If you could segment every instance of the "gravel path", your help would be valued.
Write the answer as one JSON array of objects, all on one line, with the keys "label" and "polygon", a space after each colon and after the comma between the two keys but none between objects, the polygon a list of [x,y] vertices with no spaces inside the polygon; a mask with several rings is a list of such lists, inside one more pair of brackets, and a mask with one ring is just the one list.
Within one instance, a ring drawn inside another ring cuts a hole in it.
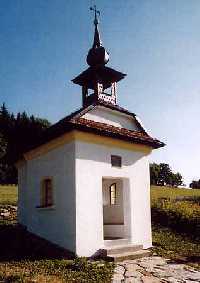
[{"label": "gravel path", "polygon": [[112,283],[156,283],[160,282],[181,283],[191,283],[200,282],[200,271],[195,270],[191,267],[184,264],[180,264],[170,263],[170,260],[165,259],[157,256],[150,257],[146,257],[141,259],[133,260],[128,260],[117,264],[114,274]]}]

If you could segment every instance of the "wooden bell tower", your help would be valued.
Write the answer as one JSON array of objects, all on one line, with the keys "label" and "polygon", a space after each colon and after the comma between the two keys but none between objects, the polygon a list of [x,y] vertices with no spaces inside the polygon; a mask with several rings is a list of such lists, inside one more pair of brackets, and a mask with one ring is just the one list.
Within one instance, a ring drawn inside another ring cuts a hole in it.
[{"label": "wooden bell tower", "polygon": [[111,68],[105,66],[109,60],[109,55],[105,48],[102,45],[99,32],[98,27],[99,22],[97,16],[101,13],[96,9],[96,6],[90,8],[94,13],[94,24],[95,28],[94,35],[93,47],[89,51],[87,57],[87,61],[89,68],[82,72],[82,73],[72,80],[75,84],[79,84],[82,88],[82,103],[84,107],[95,102],[99,100],[112,104],[117,104],[117,99],[116,88],[117,82],[124,78],[127,75],[122,73]]}]

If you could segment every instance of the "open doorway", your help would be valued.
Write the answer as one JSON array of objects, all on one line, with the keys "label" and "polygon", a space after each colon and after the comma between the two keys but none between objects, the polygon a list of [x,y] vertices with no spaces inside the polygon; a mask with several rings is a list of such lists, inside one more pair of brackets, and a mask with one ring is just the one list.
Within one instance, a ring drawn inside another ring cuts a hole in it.
[{"label": "open doorway", "polygon": [[119,178],[103,178],[102,181],[103,205],[103,220],[104,240],[113,240],[129,238],[130,234],[130,208],[129,183],[127,179]]}]

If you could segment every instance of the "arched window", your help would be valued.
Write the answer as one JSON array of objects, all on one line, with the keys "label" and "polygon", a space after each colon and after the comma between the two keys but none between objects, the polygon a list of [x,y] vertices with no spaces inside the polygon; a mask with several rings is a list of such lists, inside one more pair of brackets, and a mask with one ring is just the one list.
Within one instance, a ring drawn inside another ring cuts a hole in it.
[{"label": "arched window", "polygon": [[116,183],[112,183],[114,184],[111,184],[109,188],[110,190],[110,205],[115,205],[116,203]]},{"label": "arched window", "polygon": [[53,183],[51,178],[45,178],[42,180],[41,189],[41,207],[48,207],[53,205]]}]

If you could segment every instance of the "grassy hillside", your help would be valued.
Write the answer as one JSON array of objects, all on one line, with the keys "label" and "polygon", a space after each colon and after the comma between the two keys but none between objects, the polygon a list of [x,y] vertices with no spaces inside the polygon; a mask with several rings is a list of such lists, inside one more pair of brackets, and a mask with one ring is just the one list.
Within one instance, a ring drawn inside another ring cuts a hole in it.
[{"label": "grassy hillside", "polygon": [[178,189],[152,186],[151,191],[152,226],[153,234],[153,240],[154,250],[157,254],[172,258],[176,260],[185,262],[194,266],[200,268],[200,202],[200,190]]},{"label": "grassy hillside", "polygon": [[175,199],[177,197],[184,196],[186,197],[191,196],[196,197],[200,197],[200,189],[189,189],[175,188],[156,186],[151,186],[151,201],[156,200],[160,198],[168,198],[171,200]]},{"label": "grassy hillside", "polygon": [[17,186],[13,185],[3,186],[0,185],[0,204],[9,204],[16,205],[17,203]]}]

